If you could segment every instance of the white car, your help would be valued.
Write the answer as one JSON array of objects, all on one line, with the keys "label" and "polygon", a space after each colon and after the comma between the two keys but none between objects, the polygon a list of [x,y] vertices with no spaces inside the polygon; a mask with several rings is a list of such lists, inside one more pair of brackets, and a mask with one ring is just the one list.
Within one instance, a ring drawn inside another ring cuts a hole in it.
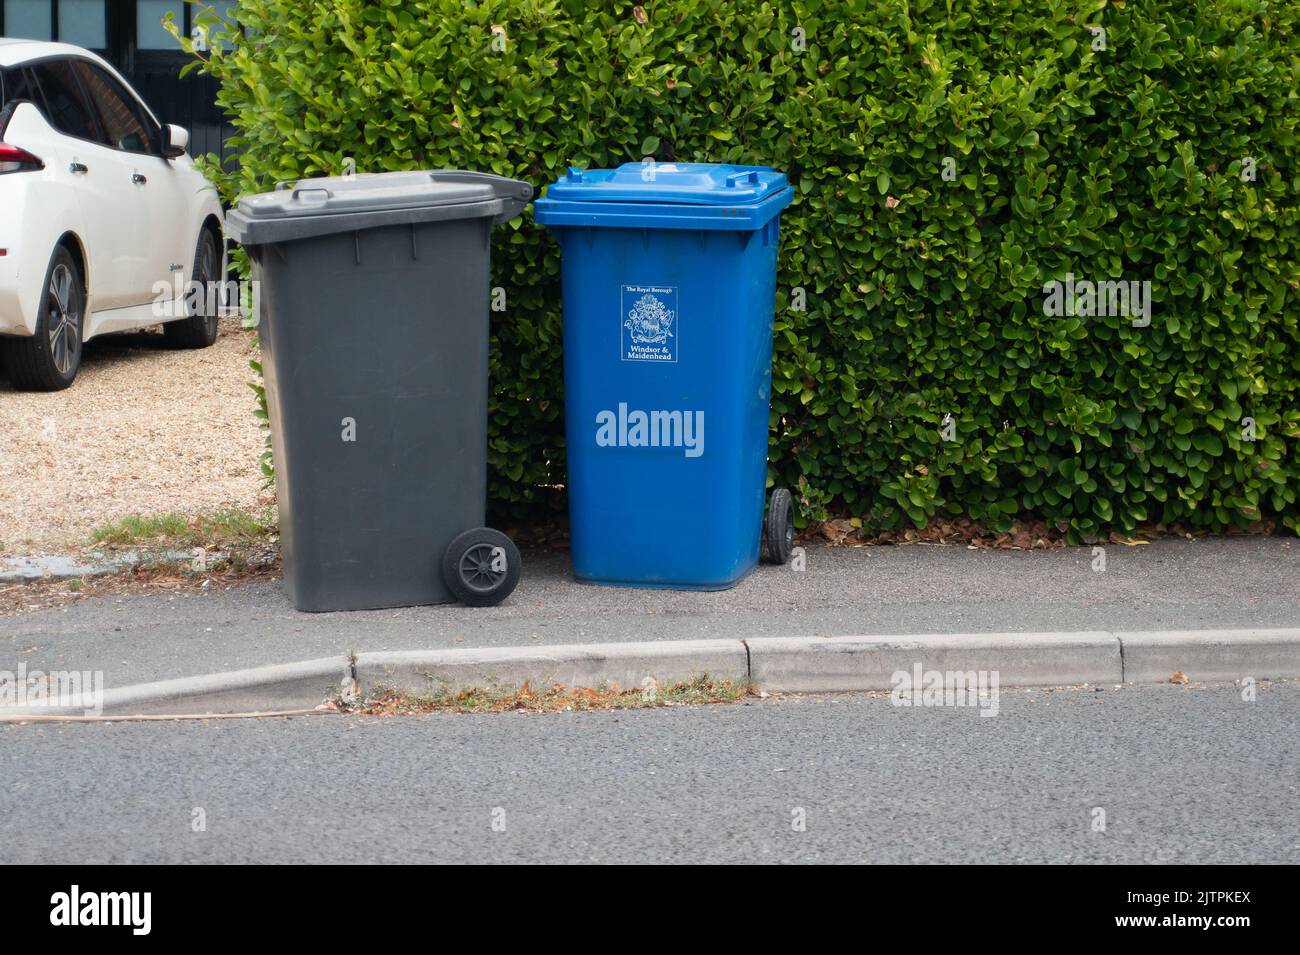
[{"label": "white car", "polygon": [[217,318],[212,296],[189,294],[191,280],[207,289],[224,280],[222,213],[217,194],[186,153],[188,134],[182,127],[162,125],[120,74],[94,53],[68,44],[0,38],[0,354],[12,384],[20,388],[52,390],[68,387],[78,373],[83,342],[100,334],[133,330],[163,322],[165,335],[176,347],[203,348],[216,340]]}]

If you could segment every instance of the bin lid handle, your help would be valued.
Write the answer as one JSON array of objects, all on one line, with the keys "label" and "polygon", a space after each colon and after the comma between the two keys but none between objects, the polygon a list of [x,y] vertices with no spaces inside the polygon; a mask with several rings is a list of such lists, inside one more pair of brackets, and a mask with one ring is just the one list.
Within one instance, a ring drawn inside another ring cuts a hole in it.
[{"label": "bin lid handle", "polygon": [[533,188],[529,183],[489,173],[464,170],[427,170],[428,174],[437,182],[453,182],[473,184],[482,184],[490,186],[497,198],[527,201],[532,198]]},{"label": "bin lid handle", "polygon": [[305,197],[317,202],[323,202],[333,197],[333,193],[327,188],[320,186],[295,188],[292,193],[292,199],[299,200]]},{"label": "bin lid handle", "polygon": [[756,184],[759,182],[759,175],[757,171],[749,171],[730,174],[725,178],[725,187],[730,188],[736,187],[738,183],[745,182]]}]

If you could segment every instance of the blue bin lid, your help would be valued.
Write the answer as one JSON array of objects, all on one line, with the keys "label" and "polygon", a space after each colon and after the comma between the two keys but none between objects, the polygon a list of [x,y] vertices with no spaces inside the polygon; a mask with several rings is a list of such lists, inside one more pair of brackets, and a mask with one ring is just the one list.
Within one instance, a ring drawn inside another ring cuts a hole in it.
[{"label": "blue bin lid", "polygon": [[534,218],[542,225],[573,225],[647,228],[758,229],[794,199],[785,174],[767,167],[700,163],[630,162],[613,169],[584,170],[573,167],[547,190],[546,196],[535,203]]},{"label": "blue bin lid", "polygon": [[631,162],[613,169],[585,170],[571,167],[567,174],[549,188],[547,195],[554,200],[644,202],[702,205],[731,205],[755,203],[788,186],[786,176],[768,167],[696,163],[665,163]]}]

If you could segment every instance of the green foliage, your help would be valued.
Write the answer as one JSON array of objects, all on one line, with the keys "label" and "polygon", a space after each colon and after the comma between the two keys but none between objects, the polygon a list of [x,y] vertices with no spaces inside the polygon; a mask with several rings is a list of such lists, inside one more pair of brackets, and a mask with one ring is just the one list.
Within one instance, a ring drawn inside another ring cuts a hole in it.
[{"label": "green foliage", "polygon": [[[765,164],[787,171],[798,195],[782,222],[769,480],[800,488],[808,517],[845,507],[871,530],[964,514],[1001,530],[1026,511],[1067,527],[1076,539],[1160,520],[1219,530],[1270,519],[1300,530],[1300,410],[1297,406],[1300,243],[1297,113],[1300,7],[1270,0],[904,0],[584,2],[579,0],[241,0],[237,11],[247,36],[203,65],[222,80],[221,103],[233,114],[245,162],[221,181],[227,198],[269,188],[275,181],[342,171],[349,156],[363,172],[428,166],[483,169],[545,185],[570,165],[603,167],[639,158]],[[508,289],[509,312],[493,321],[491,497],[524,511],[544,486],[564,482],[559,249],[527,213],[496,233],[493,282]],[[1152,319],[1046,314],[1044,285],[1067,277],[1152,282]],[[794,288],[806,289],[806,311],[792,308]],[[949,413],[955,440],[940,436]]]}]

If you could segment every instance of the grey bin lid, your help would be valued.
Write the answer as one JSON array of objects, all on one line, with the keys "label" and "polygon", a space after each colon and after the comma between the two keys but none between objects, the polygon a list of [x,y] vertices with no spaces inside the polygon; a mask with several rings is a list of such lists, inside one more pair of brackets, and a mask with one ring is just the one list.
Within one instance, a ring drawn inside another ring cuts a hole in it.
[{"label": "grey bin lid", "polygon": [[243,198],[226,216],[227,232],[243,245],[269,244],[378,227],[490,216],[497,224],[518,215],[534,193],[529,183],[485,173],[451,170],[361,173],[350,176],[312,178],[279,184],[274,191]]}]

